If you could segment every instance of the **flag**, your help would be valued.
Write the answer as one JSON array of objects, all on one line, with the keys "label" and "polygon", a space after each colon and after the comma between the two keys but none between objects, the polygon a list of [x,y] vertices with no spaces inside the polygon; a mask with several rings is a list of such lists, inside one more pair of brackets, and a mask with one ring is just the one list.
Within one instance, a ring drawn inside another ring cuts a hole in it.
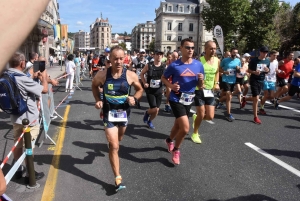
[{"label": "flag", "polygon": [[220,50],[223,56],[224,50],[224,41],[223,32],[221,26],[217,25],[216,27],[215,25],[214,32],[214,36],[216,39],[219,46]]}]

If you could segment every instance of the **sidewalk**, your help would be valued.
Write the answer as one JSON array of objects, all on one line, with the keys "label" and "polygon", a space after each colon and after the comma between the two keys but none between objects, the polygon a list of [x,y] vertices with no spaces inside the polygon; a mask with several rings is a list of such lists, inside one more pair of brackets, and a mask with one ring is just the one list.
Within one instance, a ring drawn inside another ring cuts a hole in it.
[{"label": "sidewalk", "polygon": [[48,63],[46,66],[47,71],[50,76],[52,79],[55,78],[59,77],[63,75],[65,71],[65,67],[63,64],[62,68],[62,72],[61,70],[61,66],[57,63],[52,64],[55,66],[51,67],[50,66]]}]

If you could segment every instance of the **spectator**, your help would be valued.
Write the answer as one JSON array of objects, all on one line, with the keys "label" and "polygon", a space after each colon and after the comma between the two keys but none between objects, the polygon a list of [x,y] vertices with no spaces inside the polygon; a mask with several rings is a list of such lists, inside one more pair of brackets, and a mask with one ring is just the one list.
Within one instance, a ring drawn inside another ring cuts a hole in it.
[{"label": "spectator", "polygon": [[[47,93],[48,91],[47,74],[47,70],[38,73],[38,78],[41,80],[42,86],[24,74],[23,71],[25,67],[25,55],[19,52],[15,52],[9,61],[10,67],[8,71],[12,73],[16,72],[25,76],[16,76],[15,78],[19,89],[22,96],[24,100],[27,100],[28,111],[21,115],[11,115],[11,120],[13,125],[14,137],[14,142],[16,142],[23,131],[22,119],[27,118],[31,124],[30,129],[32,141],[38,138],[40,128],[39,121],[34,121],[39,118],[39,113],[36,102],[36,97],[38,97],[43,93]],[[13,153],[14,155],[14,161],[17,161],[23,153],[23,137],[16,147]],[[19,179],[22,177],[23,171],[25,167],[21,165],[18,170],[15,174],[15,179]],[[45,176],[43,172],[35,172],[35,177],[37,181]],[[25,183],[29,183],[28,173],[25,179]]]}]

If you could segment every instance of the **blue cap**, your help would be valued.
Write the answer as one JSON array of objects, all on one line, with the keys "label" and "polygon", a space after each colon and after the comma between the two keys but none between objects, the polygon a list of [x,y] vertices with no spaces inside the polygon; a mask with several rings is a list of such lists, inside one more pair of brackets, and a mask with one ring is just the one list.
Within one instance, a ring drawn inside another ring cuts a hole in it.
[{"label": "blue cap", "polygon": [[110,52],[110,48],[106,47],[108,48],[105,48],[105,52],[108,53]]}]

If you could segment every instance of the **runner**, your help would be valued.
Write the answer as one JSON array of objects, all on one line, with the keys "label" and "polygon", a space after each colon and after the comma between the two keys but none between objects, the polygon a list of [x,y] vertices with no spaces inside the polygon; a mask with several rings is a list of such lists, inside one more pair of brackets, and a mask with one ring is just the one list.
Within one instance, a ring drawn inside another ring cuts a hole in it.
[{"label": "runner", "polygon": [[244,78],[244,83],[242,88],[243,92],[243,96],[246,96],[248,94],[249,86],[249,82],[250,74],[248,73],[248,69],[251,56],[249,53],[245,53],[243,56],[244,59],[245,57],[245,60],[244,65],[247,70]]},{"label": "runner", "polygon": [[279,100],[276,100],[274,104],[275,108],[278,109],[280,103],[282,102],[289,101],[297,92],[299,95],[300,91],[300,56],[299,56],[296,61],[297,66],[295,68],[293,75],[294,76],[291,82],[291,84],[288,92],[288,96],[286,96]]},{"label": "runner", "polygon": [[258,117],[257,113],[258,107],[257,109],[258,104],[259,96],[263,88],[265,78],[265,74],[269,72],[270,60],[266,58],[269,51],[267,47],[264,46],[260,48],[260,56],[255,58],[250,61],[249,66],[248,72],[251,73],[250,79],[250,83],[252,95],[252,97],[243,97],[242,102],[242,109],[245,105],[247,100],[248,101],[253,101],[253,105],[254,123],[259,124],[261,124],[261,120]]},{"label": "runner", "polygon": [[[197,85],[199,88],[203,87],[203,82],[204,72],[203,65],[199,61],[191,59],[194,51],[194,43],[191,39],[187,38],[182,40],[180,49],[181,49],[182,58],[172,63],[166,70],[162,78],[162,82],[168,87],[172,89],[170,96],[170,103],[173,113],[176,118],[169,137],[165,141],[168,147],[168,151],[172,154],[172,160],[175,165],[180,165],[180,153],[179,149],[182,142],[184,138],[189,131],[189,125],[188,116],[190,112],[191,105],[195,96],[194,92]],[[167,80],[172,76],[172,84]],[[173,141],[176,137],[175,145]]]},{"label": "runner", "polygon": [[98,55],[96,54],[95,54],[93,59],[92,60],[90,73],[92,76],[93,79],[94,77],[100,69],[99,63],[99,59],[100,60]]},{"label": "runner", "polygon": [[[109,144],[109,157],[111,165],[115,178],[115,188],[116,192],[127,187],[122,182],[122,178],[120,174],[119,155],[118,156],[119,147],[119,143],[122,139],[126,130],[130,113],[130,107],[136,104],[137,100],[141,98],[143,91],[136,74],[123,68],[124,52],[121,46],[115,46],[111,48],[110,60],[113,65],[109,68],[99,72],[92,81],[92,91],[96,102],[95,106],[98,110],[103,108],[104,116],[103,120],[105,129],[105,133]],[[128,92],[130,85],[134,86],[135,92],[134,96],[129,96]],[[103,100],[100,99],[100,94],[98,88],[99,85],[103,85],[104,91],[103,96]]]},{"label": "runner", "polygon": [[232,92],[234,91],[234,87],[236,82],[236,73],[237,67],[241,67],[241,63],[240,59],[236,58],[236,56],[238,52],[237,48],[232,48],[230,52],[231,52],[231,57],[225,58],[222,61],[220,67],[220,72],[222,72],[223,73],[222,78],[223,91],[226,92],[226,95],[221,97],[219,101],[220,102],[222,102],[226,100],[226,104],[227,114],[225,112],[225,116],[228,121],[231,122],[235,120],[231,113],[231,108]]},{"label": "runner", "polygon": [[125,51],[124,66],[125,68],[130,69],[130,68],[132,64],[131,56],[126,52],[128,51]]},{"label": "runner", "polygon": [[266,101],[267,100],[271,100],[275,97],[274,96],[276,89],[276,74],[278,71],[278,62],[277,60],[278,52],[274,50],[273,49],[270,53],[270,70],[268,74],[266,74],[264,84],[264,89],[263,87],[264,92],[264,96],[262,98],[260,105],[260,111],[259,109],[260,114],[261,114],[265,115],[266,113],[264,109],[264,105]]},{"label": "runner", "polygon": [[[147,64],[143,69],[141,73],[141,79],[143,83],[147,97],[148,102],[150,107],[147,111],[146,109],[143,119],[144,123],[148,123],[147,124],[150,129],[155,129],[155,128],[152,122],[157,115],[158,115],[159,109],[162,99],[162,89],[161,76],[162,76],[165,69],[166,65],[161,63],[161,59],[163,55],[163,51],[159,50],[155,50],[154,61]],[[144,76],[146,73],[147,75],[147,81]]]},{"label": "runner", "polygon": [[291,71],[292,73],[294,62],[293,60],[294,54],[293,52],[288,52],[285,59],[280,61],[278,65],[279,65],[279,72],[277,75],[278,89],[275,94],[275,98],[278,99],[283,95],[287,93],[289,89],[288,88],[288,81]]},{"label": "runner", "polygon": [[211,41],[207,41],[205,44],[205,55],[200,58],[200,62],[203,64],[204,68],[205,77],[204,82],[204,89],[200,89],[196,86],[195,95],[195,100],[194,98],[197,114],[193,114],[193,128],[194,130],[191,138],[194,143],[201,143],[200,135],[198,134],[198,130],[201,124],[202,120],[212,120],[214,117],[214,112],[215,108],[214,104],[215,100],[213,92],[215,90],[219,90],[219,81],[218,83],[219,76],[219,72],[220,60],[215,56],[216,52],[216,46],[215,42]]}]

